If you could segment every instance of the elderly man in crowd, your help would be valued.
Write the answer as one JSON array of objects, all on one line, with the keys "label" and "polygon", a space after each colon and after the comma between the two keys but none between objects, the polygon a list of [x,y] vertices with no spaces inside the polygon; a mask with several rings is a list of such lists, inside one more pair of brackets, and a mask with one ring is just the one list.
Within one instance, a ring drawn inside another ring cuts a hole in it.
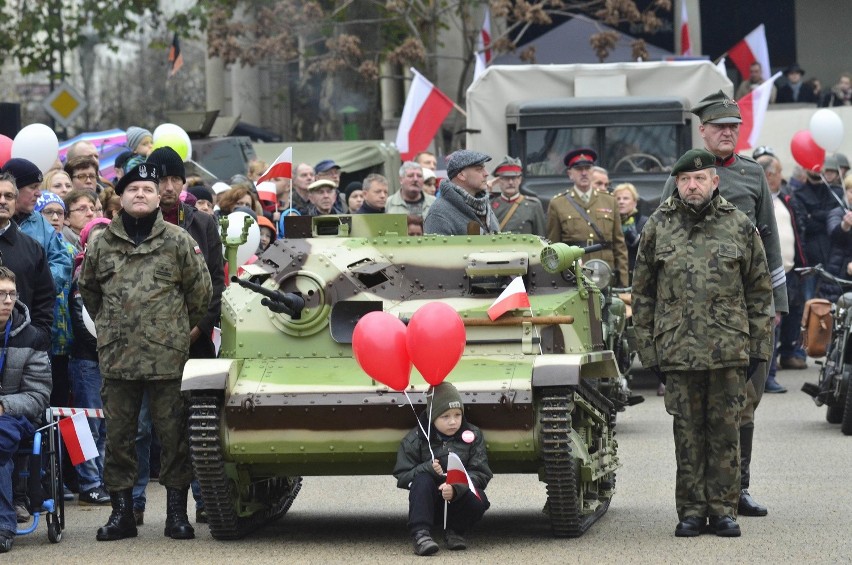
[{"label": "elderly man in crowd", "polygon": [[308,186],[309,196],[311,203],[308,208],[307,215],[314,216],[343,214],[344,212],[340,205],[336,184],[331,179],[318,179]]},{"label": "elderly man in crowd", "polygon": [[521,194],[520,189],[523,180],[522,173],[522,164],[520,160],[507,156],[496,167],[493,174],[496,178],[493,184],[499,191],[500,195],[492,200],[491,206],[499,222],[500,231],[505,232],[535,234],[543,237],[545,233],[545,219],[542,205],[538,199]]},{"label": "elderly man in crowd", "polygon": [[421,165],[412,161],[407,161],[400,166],[399,174],[401,189],[387,200],[386,213],[416,215],[426,218],[432,205],[435,201],[435,197],[424,193],[423,188],[423,169]]}]

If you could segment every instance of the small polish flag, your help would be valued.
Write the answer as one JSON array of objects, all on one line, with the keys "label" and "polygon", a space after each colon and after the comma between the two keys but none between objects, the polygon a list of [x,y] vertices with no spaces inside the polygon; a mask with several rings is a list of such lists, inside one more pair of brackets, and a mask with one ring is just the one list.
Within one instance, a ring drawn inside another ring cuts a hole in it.
[{"label": "small polish flag", "polygon": [[475,65],[473,78],[474,82],[485,70],[491,61],[491,36],[490,13],[486,8],[485,16],[482,28],[477,39],[475,59]]},{"label": "small polish flag", "polygon": [[530,304],[528,295],[521,276],[514,278],[488,310],[488,315],[492,322],[508,311],[520,308],[529,308]]},{"label": "small polish flag", "polygon": [[448,455],[448,460],[446,476],[446,484],[467,484],[470,490],[477,498],[481,500],[481,498],[473,483],[462,462],[457,454],[450,452]]},{"label": "small polish flag", "polygon": [[292,147],[287,147],[279,156],[271,166],[257,179],[256,184],[261,184],[262,182],[270,180],[274,178],[292,178]]},{"label": "small polish flag", "polygon": [[685,0],[681,0],[681,55],[688,56],[692,56],[691,45],[690,43],[686,2]]},{"label": "small polish flag", "polygon": [[742,40],[730,49],[727,54],[734,64],[742,77],[748,77],[751,64],[757,61],[761,66],[762,77],[765,81],[770,78],[770,70],[768,48],[765,31],[765,27],[762,23],[756,29],[751,32]]},{"label": "small polish flag", "polygon": [[427,149],[432,141],[441,125],[453,108],[453,102],[415,69],[411,68],[413,78],[403,110],[397,134],[396,144],[403,161],[411,160],[418,153]]},{"label": "small polish flag", "polygon": [[[274,202],[277,200],[277,193],[276,184],[271,181],[257,182],[256,188],[259,200]],[[276,179],[280,177],[272,177]]]},{"label": "small polish flag", "polygon": [[80,412],[68,418],[61,419],[58,423],[59,430],[72,464],[75,466],[98,456],[99,454],[88,421],[85,417],[85,412]]},{"label": "small polish flag", "polygon": [[773,86],[775,81],[783,73],[779,72],[764,82],[738,101],[740,111],[742,119],[738,143],[734,151],[739,152],[756,146],[767,112]]}]

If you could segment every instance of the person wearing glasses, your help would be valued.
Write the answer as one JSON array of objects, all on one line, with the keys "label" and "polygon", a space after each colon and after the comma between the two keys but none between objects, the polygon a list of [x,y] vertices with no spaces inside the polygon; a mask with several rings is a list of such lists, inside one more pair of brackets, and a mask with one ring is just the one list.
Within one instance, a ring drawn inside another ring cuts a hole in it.
[{"label": "person wearing glasses", "polygon": [[64,199],[66,210],[65,226],[62,231],[63,237],[70,243],[75,246],[77,252],[82,251],[80,240],[80,233],[89,221],[98,216],[97,211],[99,202],[93,191],[86,189],[74,189]]},{"label": "person wearing glasses", "polygon": [[[2,345],[0,352],[0,417],[0,431],[4,438],[0,452],[0,554],[11,550],[17,527],[16,512],[12,502],[15,453],[21,440],[32,436],[47,407],[51,388],[50,368],[45,339],[32,324],[27,306],[19,300],[15,273],[7,267],[0,267],[0,338]],[[0,179],[0,195],[10,192],[8,184]],[[8,222],[8,217],[4,221],[0,212],[0,222]]]},{"label": "person wearing glasses", "polygon": [[83,190],[88,190],[95,193],[99,193],[98,178],[98,162],[91,157],[85,156],[81,156],[69,160],[66,164],[64,170],[70,175],[74,189]]}]

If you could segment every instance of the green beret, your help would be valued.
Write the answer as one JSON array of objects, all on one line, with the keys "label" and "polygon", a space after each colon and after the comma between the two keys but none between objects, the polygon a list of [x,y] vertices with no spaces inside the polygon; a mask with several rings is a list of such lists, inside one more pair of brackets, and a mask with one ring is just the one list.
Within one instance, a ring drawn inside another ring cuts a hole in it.
[{"label": "green beret", "polygon": [[691,149],[678,159],[671,172],[671,176],[676,177],[679,173],[697,171],[717,166],[716,165],[716,159],[714,155],[705,149]]},{"label": "green beret", "polygon": [[691,110],[692,113],[698,116],[702,124],[708,123],[721,124],[733,124],[742,122],[740,111],[737,102],[728,96],[721,90],[704,98],[696,105]]}]

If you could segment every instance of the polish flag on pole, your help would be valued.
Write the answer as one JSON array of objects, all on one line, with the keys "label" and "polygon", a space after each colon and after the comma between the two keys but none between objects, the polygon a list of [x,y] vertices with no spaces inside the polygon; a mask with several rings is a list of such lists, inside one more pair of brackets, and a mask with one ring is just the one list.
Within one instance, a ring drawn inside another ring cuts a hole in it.
[{"label": "polish flag on pole", "polygon": [[730,49],[727,54],[734,64],[742,77],[749,77],[749,68],[755,61],[761,64],[762,79],[767,80],[770,76],[770,68],[768,48],[765,31],[765,27],[762,23],[754,30],[748,34],[745,38]]},{"label": "polish flag on pole", "polygon": [[396,139],[396,144],[403,162],[410,160],[418,153],[427,149],[441,125],[454,107],[453,102],[429,81],[412,67],[413,78],[403,110]]},{"label": "polish flag on pole", "polygon": [[265,181],[275,178],[292,178],[292,147],[287,147],[279,156],[271,166],[257,179],[256,184],[258,185]]},{"label": "polish flag on pole", "polygon": [[485,70],[491,61],[491,48],[490,50],[491,41],[490,12],[486,10],[482,28],[477,39],[475,59],[475,66],[473,80],[475,81]]},{"label": "polish flag on pole", "polygon": [[[276,202],[277,198],[277,191],[276,184],[271,181],[265,181],[257,183],[256,187],[258,198],[261,200],[272,202]],[[276,179],[280,177],[272,177]]]},{"label": "polish flag on pole", "polygon": [[689,34],[687,10],[686,5],[686,0],[681,0],[681,55],[688,56],[692,56],[692,53]]},{"label": "polish flag on pole", "polygon": [[508,311],[520,308],[529,308],[530,304],[528,295],[524,285],[522,277],[519,276],[514,279],[511,282],[487,311],[489,318],[493,321]]},{"label": "polish flag on pole", "polygon": [[463,464],[461,460],[457,454],[450,452],[448,455],[448,460],[446,476],[446,484],[467,484],[470,490],[477,498],[482,500]]},{"label": "polish flag on pole", "polygon": [[80,412],[70,417],[59,420],[58,425],[63,441],[70,458],[72,465],[77,465],[96,457],[99,455],[88,421],[85,417],[85,412]]},{"label": "polish flag on pole", "polygon": [[741,115],[743,121],[740,127],[739,140],[735,151],[739,152],[756,146],[766,115],[774,82],[782,73],[778,72],[738,101]]}]

